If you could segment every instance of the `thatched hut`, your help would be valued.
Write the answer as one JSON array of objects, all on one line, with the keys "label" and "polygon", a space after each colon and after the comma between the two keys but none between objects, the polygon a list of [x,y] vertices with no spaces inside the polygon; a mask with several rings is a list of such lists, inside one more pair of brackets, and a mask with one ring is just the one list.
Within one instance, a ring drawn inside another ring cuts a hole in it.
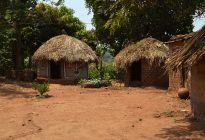
[{"label": "thatched hut", "polygon": [[61,35],[54,37],[49,40],[42,45],[34,54],[32,58],[35,63],[36,63],[37,67],[37,75],[38,79],[45,78],[50,80],[55,79],[59,79],[63,81],[71,82],[75,82],[79,80],[80,79],[84,79],[88,78],[88,64],[90,61],[94,61],[98,58],[97,57],[94,51],[85,43],[73,37],[65,35]]},{"label": "thatched hut", "polygon": [[[184,71],[180,70],[176,71],[171,71],[173,70],[169,71],[169,91],[174,92],[179,90],[179,88],[184,87],[188,88],[189,83],[188,82],[188,77],[185,76]],[[182,34],[174,36],[167,42],[166,43],[169,47],[169,57],[171,57],[181,49],[183,48],[186,43],[187,42],[192,38],[195,33],[194,31],[193,33],[187,34]]]},{"label": "thatched hut", "polygon": [[165,59],[166,59],[168,54],[168,50],[169,50],[167,46],[161,42],[153,38],[146,38],[137,43],[132,43],[126,47],[115,57],[114,62],[114,66],[120,69],[124,69],[125,71],[125,86],[160,86],[167,87],[168,85],[168,77],[167,73],[165,73],[164,65]]},{"label": "thatched hut", "polygon": [[205,79],[205,25],[201,30],[194,35],[185,45],[185,47],[184,47],[170,59],[167,65],[167,69],[175,70],[179,69],[179,70],[183,68],[187,70],[191,70],[191,76],[190,95],[192,107],[192,111],[195,117],[205,122],[205,108],[204,110],[205,104],[205,85],[204,87]]}]

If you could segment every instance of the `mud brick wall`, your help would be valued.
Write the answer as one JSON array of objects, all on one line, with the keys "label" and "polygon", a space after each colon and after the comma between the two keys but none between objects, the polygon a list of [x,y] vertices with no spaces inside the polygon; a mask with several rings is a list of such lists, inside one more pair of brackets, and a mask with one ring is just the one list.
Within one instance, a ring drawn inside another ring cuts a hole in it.
[{"label": "mud brick wall", "polygon": [[37,64],[37,77],[49,78],[49,62],[47,61],[39,61]]},{"label": "mud brick wall", "polygon": [[177,91],[181,86],[182,81],[181,76],[179,71],[173,72],[175,71],[170,71],[169,74],[169,90],[172,91]]},{"label": "mud brick wall", "polygon": [[[169,91],[173,92],[178,91],[178,90],[181,86],[182,82],[181,76],[179,71],[175,72],[176,71],[169,71]],[[183,47],[186,42],[185,40],[179,40],[181,41],[177,41],[169,44],[169,57],[173,56],[173,54]]]},{"label": "mud brick wall", "polygon": [[[70,81],[74,81],[82,79],[87,79],[88,77],[88,64],[86,63],[78,63],[76,66],[76,63],[70,63],[62,61],[61,64],[61,79],[64,80]],[[50,79],[50,65],[49,61],[41,61],[37,63],[37,77],[40,78],[46,78]],[[76,73],[76,68],[78,71],[78,73]]]},{"label": "mud brick wall", "polygon": [[202,121],[203,122],[205,122],[205,64],[201,64],[197,65],[196,64],[193,68],[192,66],[191,75],[192,73],[191,82],[191,93],[190,95],[192,107],[192,111],[195,117]]},{"label": "mud brick wall", "polygon": [[143,86],[155,86],[164,87],[168,87],[168,83],[169,81],[168,75],[165,71],[164,66],[163,64],[159,66],[160,65],[155,64],[151,65],[150,64],[148,60],[142,60],[142,81],[141,81]]},{"label": "mud brick wall", "polygon": [[165,72],[164,65],[159,66],[157,65],[151,65],[148,60],[143,59],[142,61],[141,59],[141,81],[131,81],[131,69],[129,68],[127,68],[125,76],[125,86],[152,86],[163,87],[167,88],[169,84],[168,85],[169,79],[168,74]]},{"label": "mud brick wall", "polygon": [[[87,79],[88,77],[88,64],[86,63],[77,63],[79,64],[73,63],[65,63],[64,77],[66,80],[73,81],[83,79]],[[76,70],[78,70],[78,73],[76,73]]]}]

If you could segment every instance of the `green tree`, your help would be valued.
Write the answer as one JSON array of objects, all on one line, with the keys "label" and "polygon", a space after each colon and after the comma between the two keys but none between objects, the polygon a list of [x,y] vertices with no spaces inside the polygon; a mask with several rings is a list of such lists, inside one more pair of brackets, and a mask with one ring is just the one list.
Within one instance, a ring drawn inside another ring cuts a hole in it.
[{"label": "green tree", "polygon": [[0,44],[0,75],[4,75],[6,72],[7,71],[13,67],[12,52],[12,47],[11,49],[9,42],[10,44],[12,37],[13,39],[12,34],[13,36],[13,30],[9,30],[4,28],[5,29],[1,29],[0,34],[0,41],[1,39]]},{"label": "green tree", "polygon": [[204,0],[194,0],[196,1],[188,0],[142,0],[120,0],[116,1],[110,0],[103,1],[103,0],[98,1],[92,0],[86,0],[87,5],[94,13],[93,21],[96,28],[97,35],[98,39],[104,42],[111,44],[115,49],[117,53],[125,43],[132,41],[136,41],[146,37],[153,37],[163,41],[167,41],[172,35],[178,34],[182,34],[192,32],[193,27],[192,23],[193,21],[193,15],[195,15],[197,9],[203,9],[203,4]]},{"label": "green tree", "polygon": [[92,29],[93,30],[88,30],[82,29],[84,30],[79,30],[81,31],[76,32],[75,36],[81,40],[85,42],[91,47],[92,47],[93,50],[95,50],[98,42],[96,36],[96,31]]},{"label": "green tree", "polygon": [[[9,68],[14,68],[18,72],[24,68],[24,61],[26,57],[28,61],[26,66],[31,68],[31,57],[36,49],[44,42],[50,38],[57,35],[62,34],[67,34],[73,36],[77,36],[77,32],[82,31],[80,30],[85,30],[85,25],[77,18],[73,16],[74,10],[67,8],[61,4],[62,0],[57,3],[53,3],[59,6],[55,6],[41,3],[37,5],[37,0],[13,0],[5,2],[0,2],[0,39],[2,40],[0,44],[0,53],[1,63],[2,61],[6,62],[0,64],[9,65]],[[5,72],[3,65],[0,65],[1,73]],[[15,63],[12,65],[12,60]],[[8,64],[9,61],[11,64]]]},{"label": "green tree", "polygon": [[[6,1],[5,3],[1,1],[0,4],[0,16],[1,14],[0,20],[1,24],[1,28],[5,28],[13,31],[12,33],[13,35],[1,44],[5,46],[5,42],[11,41],[7,44],[10,45],[12,48],[13,59],[15,66],[15,68],[17,71],[18,72],[23,69],[23,48],[21,32],[23,27],[25,26],[24,24],[29,20],[27,17],[27,13],[33,10],[35,6],[37,1],[35,0],[8,0],[10,1]],[[0,30],[2,31],[0,32],[5,34],[4,31]],[[21,75],[17,73],[17,76]]]},{"label": "green tree", "polygon": [[67,34],[72,36],[76,36],[77,32],[82,31],[80,30],[85,30],[85,26],[78,18],[74,17],[74,13],[73,10],[61,5],[58,7],[42,3],[41,3],[37,5],[35,9],[36,11],[30,15],[33,23],[26,27],[22,30],[23,40],[24,46],[26,46],[24,50],[25,50],[27,55],[25,57],[29,57],[29,68],[31,65],[31,57],[36,50],[41,44],[49,39],[54,36],[62,34]]}]

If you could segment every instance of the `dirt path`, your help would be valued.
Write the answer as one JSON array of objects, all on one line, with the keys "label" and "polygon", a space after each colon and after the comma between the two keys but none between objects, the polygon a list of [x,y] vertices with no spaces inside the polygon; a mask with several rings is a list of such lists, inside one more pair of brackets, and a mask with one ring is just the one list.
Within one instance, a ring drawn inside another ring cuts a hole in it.
[{"label": "dirt path", "polygon": [[181,140],[188,139],[201,140],[205,139],[205,132],[198,127],[198,122],[194,121],[190,121],[188,117],[190,112],[189,101],[180,101],[173,95],[167,94],[165,90],[162,90],[150,88],[143,89],[139,88],[121,88],[83,89],[77,86],[73,86],[51,85],[51,89],[49,93],[53,97],[42,100],[38,100],[31,98],[36,92],[25,86],[17,86],[13,84],[1,84],[0,89],[0,139],[5,140],[11,140],[15,139],[20,140],[86,140],[156,140],[164,139],[173,140],[179,139]]}]

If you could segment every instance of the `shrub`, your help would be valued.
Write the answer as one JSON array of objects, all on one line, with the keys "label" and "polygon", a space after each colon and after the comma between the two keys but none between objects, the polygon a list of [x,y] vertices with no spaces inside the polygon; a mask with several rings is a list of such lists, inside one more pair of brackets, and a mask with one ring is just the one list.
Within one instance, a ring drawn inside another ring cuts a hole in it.
[{"label": "shrub", "polygon": [[[8,39],[9,41],[7,34],[8,36],[8,33],[4,34],[2,31],[0,34],[0,41],[1,39],[0,44],[0,76],[5,76],[6,72],[11,69],[14,68],[14,62],[12,60],[12,49],[10,48],[13,48],[9,46],[9,42]],[[1,28],[2,29],[1,31],[5,30],[2,28]]]},{"label": "shrub", "polygon": [[[108,63],[103,63],[103,67],[102,69],[103,77],[101,77],[105,80],[115,79],[119,80],[123,80],[124,76],[124,71],[122,70],[118,70],[113,66],[112,62],[106,62]],[[99,79],[100,77],[100,72],[97,70],[96,65],[97,64],[93,63],[89,65],[89,78],[92,79]]]},{"label": "shrub", "polygon": [[100,77],[100,74],[96,67],[96,65],[97,64],[93,63],[89,65],[89,78],[91,79],[95,79]]},{"label": "shrub", "polygon": [[125,71],[123,70],[116,70],[115,73],[115,78],[114,79],[123,81],[124,79]]},{"label": "shrub", "polygon": [[98,79],[86,80],[82,79],[84,80],[80,80],[79,83],[81,86],[81,87],[86,88],[94,88],[107,87],[112,85],[111,80],[104,80]]},{"label": "shrub", "polygon": [[35,83],[33,84],[33,88],[39,92],[39,95],[35,96],[41,98],[45,98],[49,96],[45,93],[49,91],[49,83],[44,83],[46,82],[42,83]]}]

